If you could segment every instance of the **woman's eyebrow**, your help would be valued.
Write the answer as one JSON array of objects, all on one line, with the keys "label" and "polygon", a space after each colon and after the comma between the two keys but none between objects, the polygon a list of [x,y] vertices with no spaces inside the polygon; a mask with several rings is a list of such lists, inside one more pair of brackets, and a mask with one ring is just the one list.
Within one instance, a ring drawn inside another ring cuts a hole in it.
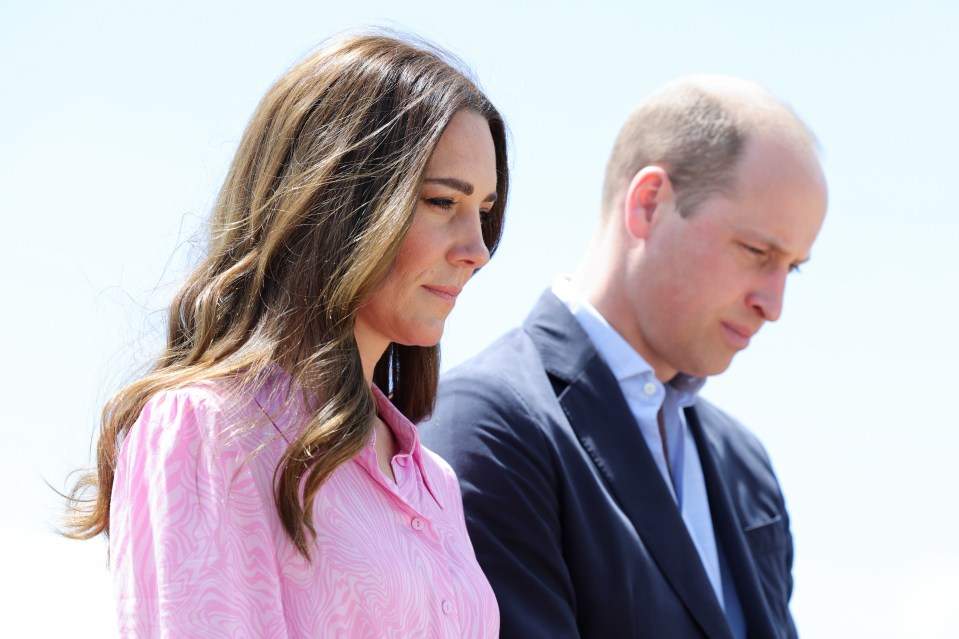
[{"label": "woman's eyebrow", "polygon": [[[435,178],[425,178],[424,182],[439,184],[452,188],[461,192],[466,195],[472,195],[474,191],[473,185],[461,179],[450,177],[439,177]],[[496,192],[492,192],[483,201],[496,202],[497,196]]]},{"label": "woman's eyebrow", "polygon": [[427,183],[434,183],[443,185],[457,190],[466,195],[472,195],[474,188],[472,184],[457,178],[447,177],[440,177],[438,178],[427,178],[423,181]]}]

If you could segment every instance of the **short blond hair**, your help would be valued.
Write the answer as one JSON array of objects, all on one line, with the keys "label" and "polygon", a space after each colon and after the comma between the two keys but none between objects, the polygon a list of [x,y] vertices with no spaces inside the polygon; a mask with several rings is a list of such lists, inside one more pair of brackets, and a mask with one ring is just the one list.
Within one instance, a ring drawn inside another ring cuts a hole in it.
[{"label": "short blond hair", "polygon": [[612,210],[631,179],[645,166],[658,165],[668,172],[677,198],[677,207],[681,215],[688,216],[710,195],[730,192],[735,186],[736,170],[750,134],[760,127],[783,128],[814,146],[814,135],[789,107],[759,86],[743,80],[718,76],[685,78],[671,83],[653,93],[636,108],[620,130],[607,165],[603,191],[603,211]]}]

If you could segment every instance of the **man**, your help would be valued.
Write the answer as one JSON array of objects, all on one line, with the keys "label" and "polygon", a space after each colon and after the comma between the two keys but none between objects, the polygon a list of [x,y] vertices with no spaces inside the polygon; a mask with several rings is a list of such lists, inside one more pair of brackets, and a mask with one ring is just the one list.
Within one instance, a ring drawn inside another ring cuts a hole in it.
[{"label": "man", "polygon": [[754,84],[725,77],[696,77],[669,84],[642,103],[620,132],[607,168],[600,224],[581,264],[570,280],[561,278],[543,295],[524,324],[445,377],[433,417],[421,430],[425,442],[452,464],[460,478],[470,536],[501,607],[503,637],[661,637],[665,638],[796,637],[790,613],[792,542],[782,495],[765,452],[753,434],[696,395],[707,377],[723,372],[765,322],[779,318],[787,275],[807,259],[826,212],[826,186],[811,134],[793,112]]}]

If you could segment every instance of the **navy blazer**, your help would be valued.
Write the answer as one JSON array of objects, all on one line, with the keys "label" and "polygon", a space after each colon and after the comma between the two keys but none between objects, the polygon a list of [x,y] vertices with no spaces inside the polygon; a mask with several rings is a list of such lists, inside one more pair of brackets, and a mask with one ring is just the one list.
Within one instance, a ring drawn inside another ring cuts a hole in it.
[{"label": "navy blazer", "polygon": [[[460,479],[469,533],[479,561],[491,583],[500,606],[503,638],[639,637],[731,639],[731,631],[680,514],[638,428],[616,380],[574,317],[549,291],[543,295],[522,328],[511,331],[473,359],[443,376],[434,416],[419,427],[423,442],[451,463]],[[715,533],[739,596],[749,638],[797,637],[788,607],[791,590],[792,541],[782,495],[766,454],[758,440],[738,423],[702,399],[685,412],[701,459]]]}]

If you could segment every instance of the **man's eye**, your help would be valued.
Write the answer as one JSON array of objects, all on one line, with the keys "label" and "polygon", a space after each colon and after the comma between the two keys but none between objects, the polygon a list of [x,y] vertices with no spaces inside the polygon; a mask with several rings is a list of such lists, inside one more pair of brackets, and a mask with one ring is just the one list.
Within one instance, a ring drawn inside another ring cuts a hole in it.
[{"label": "man's eye", "polygon": [[766,257],[766,251],[757,247],[747,244],[740,244],[746,251],[752,255],[759,257]]},{"label": "man's eye", "polygon": [[800,264],[791,264],[789,267],[789,271],[792,273],[801,273]]},{"label": "man's eye", "polygon": [[440,209],[447,210],[451,209],[454,205],[454,200],[447,198],[427,198],[425,201],[430,205]]}]

